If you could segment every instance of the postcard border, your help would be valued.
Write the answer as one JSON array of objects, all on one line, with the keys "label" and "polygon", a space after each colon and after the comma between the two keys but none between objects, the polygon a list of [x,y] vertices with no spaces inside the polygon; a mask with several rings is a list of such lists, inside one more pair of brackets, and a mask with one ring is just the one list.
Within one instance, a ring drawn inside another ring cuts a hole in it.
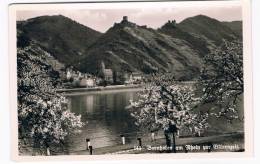
[{"label": "postcard border", "polygon": [[[158,160],[180,159],[199,158],[236,158],[253,157],[254,153],[253,140],[253,94],[252,85],[253,87],[252,76],[252,67],[251,26],[251,2],[248,0],[241,0],[242,11],[243,29],[243,45],[244,79],[244,86],[245,90],[244,95],[244,113],[245,119],[244,123],[245,131],[245,152],[236,152],[203,153],[192,153],[163,154],[139,154],[109,155],[93,155],[89,156],[79,155],[46,156],[19,156],[18,147],[18,129],[17,106],[17,75],[16,52],[16,11],[20,9],[31,5],[33,4],[10,4],[9,7],[9,65],[10,72],[9,76],[10,84],[10,95],[11,121],[11,159],[17,161],[36,161],[34,160],[43,161],[50,160],[54,161],[69,160],[75,161],[82,160],[139,160],[137,159]],[[65,4],[59,4],[62,6],[66,5],[70,5],[70,2]],[[186,4],[192,1],[184,1]],[[204,1],[195,1],[198,2],[206,2]],[[54,5],[52,4],[44,4],[47,5]],[[81,2],[76,4],[82,4]]]}]

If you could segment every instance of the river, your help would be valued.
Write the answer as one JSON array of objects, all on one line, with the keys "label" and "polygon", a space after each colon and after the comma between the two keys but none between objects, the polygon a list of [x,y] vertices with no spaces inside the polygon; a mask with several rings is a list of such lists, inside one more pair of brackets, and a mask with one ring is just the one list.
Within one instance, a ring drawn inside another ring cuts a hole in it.
[{"label": "river", "polygon": [[135,125],[133,119],[130,114],[129,109],[124,108],[129,105],[130,100],[137,100],[137,92],[141,89],[127,89],[129,90],[108,91],[85,93],[87,94],[75,95],[67,96],[69,103],[69,110],[74,113],[82,116],[82,120],[85,124],[80,134],[72,135],[68,137],[68,147],[69,151],[77,151],[86,149],[86,138],[90,138],[91,144],[94,148],[117,145],[121,143],[120,135],[125,133],[126,137],[126,142],[132,142],[136,141],[138,129]]}]

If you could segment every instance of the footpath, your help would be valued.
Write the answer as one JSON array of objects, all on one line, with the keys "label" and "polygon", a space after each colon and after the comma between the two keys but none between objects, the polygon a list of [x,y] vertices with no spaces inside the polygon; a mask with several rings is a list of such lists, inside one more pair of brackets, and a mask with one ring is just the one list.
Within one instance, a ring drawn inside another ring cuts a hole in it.
[{"label": "footpath", "polygon": [[[176,153],[181,153],[202,152],[217,152],[226,151],[231,152],[244,151],[244,133],[240,132],[231,133],[213,136],[203,137],[198,137],[176,138]],[[93,145],[92,155],[109,154],[132,154],[155,153],[159,153],[172,152],[167,149],[164,138],[158,138],[153,141],[150,140],[142,141],[142,146],[139,146],[139,142],[112,146],[110,146],[99,148],[95,148]],[[81,150],[83,151],[69,152],[70,155],[89,155],[91,154],[89,150]]]}]

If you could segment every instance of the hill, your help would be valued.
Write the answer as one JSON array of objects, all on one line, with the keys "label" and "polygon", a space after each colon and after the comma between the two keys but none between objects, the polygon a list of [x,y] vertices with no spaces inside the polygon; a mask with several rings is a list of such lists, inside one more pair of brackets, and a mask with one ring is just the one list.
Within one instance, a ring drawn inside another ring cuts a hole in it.
[{"label": "hill", "polygon": [[231,40],[232,40],[238,37],[238,35],[231,29],[227,26],[225,25],[221,22],[215,19],[203,15],[199,15],[197,16],[191,17],[184,20],[178,24],[178,27],[184,31],[190,33],[197,35],[206,37],[209,41],[213,42],[215,45],[219,45],[222,43],[222,39]]},{"label": "hill", "polygon": [[162,26],[162,27],[157,30],[174,38],[178,38],[179,39],[184,40],[188,43],[189,43],[191,47],[195,50],[202,56],[204,56],[204,54],[206,54],[210,52],[210,48],[211,50],[215,45],[211,43],[208,39],[202,36],[192,34],[182,30],[175,21],[176,20],[172,21],[169,20],[169,21]]},{"label": "hill", "polygon": [[61,15],[55,16],[43,16],[30,19],[23,21],[17,22],[17,29],[23,32],[25,36],[33,40],[37,41],[42,48],[53,54],[56,59],[65,64],[69,65],[74,63],[75,59],[85,54],[87,47],[91,45],[101,34],[101,33],[94,30],[90,28],[80,24],[68,18]]},{"label": "hill", "polygon": [[117,72],[141,72],[146,73],[163,72],[173,72],[176,76],[176,78],[182,78],[186,79],[195,76],[200,71],[201,62],[199,54],[185,40],[177,39],[159,32],[156,30],[144,26],[140,26],[127,20],[123,20],[119,23],[114,25],[93,44],[88,48],[87,55],[80,59],[82,62],[77,66],[81,71],[86,72],[96,73],[96,71],[100,70],[100,64],[103,60],[107,68],[110,68]]},{"label": "hill", "polygon": [[[23,33],[24,41],[27,38],[37,42],[39,46],[47,52],[53,55],[55,63],[59,62],[66,66],[71,65],[82,72],[86,72],[98,75],[101,69],[101,62],[104,62],[106,68],[112,69],[114,73],[123,74],[127,72],[140,72],[146,74],[158,72],[172,72],[177,79],[189,80],[198,77],[203,63],[202,58],[217,46],[221,44],[223,39],[229,40],[238,39],[242,37],[239,22],[221,22],[206,16],[200,15],[188,18],[179,23],[172,21],[167,22],[160,28],[156,30],[145,26],[140,26],[129,21],[126,16],[120,23],[115,23],[106,33],[102,34],[90,28],[80,24],[64,16],[59,15],[57,16],[45,16],[33,18],[22,22],[17,22],[17,30]],[[22,45],[23,41],[18,43],[18,47]]]},{"label": "hill", "polygon": [[233,21],[231,22],[222,22],[222,23],[231,29],[241,38],[242,38],[242,21]]}]

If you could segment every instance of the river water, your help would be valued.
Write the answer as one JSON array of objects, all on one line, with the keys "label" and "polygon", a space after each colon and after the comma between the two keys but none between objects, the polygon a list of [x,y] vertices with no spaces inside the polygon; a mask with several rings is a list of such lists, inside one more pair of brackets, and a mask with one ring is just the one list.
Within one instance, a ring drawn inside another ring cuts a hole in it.
[{"label": "river water", "polygon": [[87,124],[82,128],[82,132],[79,134],[69,136],[68,141],[68,147],[69,151],[77,151],[86,149],[86,138],[89,138],[93,147],[96,148],[121,144],[121,140],[120,135],[125,134],[127,143],[136,141],[138,129],[135,125],[133,119],[130,114],[129,109],[124,108],[129,105],[130,100],[137,100],[137,92],[141,89],[130,89],[128,90],[109,91],[95,92],[78,95],[67,96],[69,103],[69,109],[70,111],[82,116],[82,121]]}]

